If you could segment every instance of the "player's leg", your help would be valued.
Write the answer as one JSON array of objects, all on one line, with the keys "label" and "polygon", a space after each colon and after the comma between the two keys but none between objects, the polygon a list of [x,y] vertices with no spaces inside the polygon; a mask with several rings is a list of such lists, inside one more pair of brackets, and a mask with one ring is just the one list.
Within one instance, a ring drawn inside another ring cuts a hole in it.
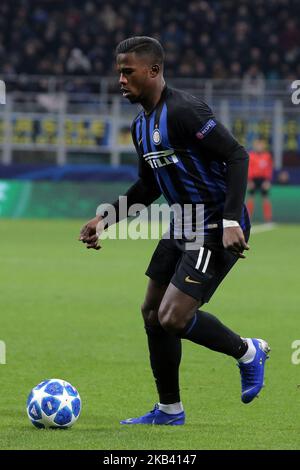
[{"label": "player's leg", "polygon": [[171,283],[170,284],[160,305],[159,314],[159,319],[164,329],[169,332],[218,352],[226,354],[239,360],[246,352],[248,348],[247,342],[217,319],[213,314],[199,310],[203,302],[198,300],[183,292]]},{"label": "player's leg", "polygon": [[269,198],[270,182],[266,180],[264,180],[261,185],[261,191],[262,199],[263,211],[264,221],[268,223],[272,222],[272,206],[271,202]]},{"label": "player's leg", "polygon": [[161,325],[158,320],[158,311],[163,297],[168,285],[162,285],[150,278],[148,285],[145,300],[142,306],[142,312],[148,341],[148,345],[150,358],[150,362],[158,393],[160,403],[166,404],[180,403],[179,384],[178,372],[181,359],[181,342],[180,338],[167,332]]},{"label": "player's leg", "polygon": [[171,240],[161,240],[153,255],[149,266],[146,273],[150,278],[147,289],[144,302],[141,308],[145,326],[148,342],[149,353],[151,366],[159,397],[159,403],[155,406],[153,410],[146,414],[137,418],[130,418],[121,422],[121,424],[147,424],[170,425],[180,425],[184,424],[185,416],[182,405],[180,401],[179,386],[179,368],[181,357],[181,340],[179,337],[169,333],[161,326],[158,320],[158,312],[161,302],[170,280],[174,273],[176,265],[182,254],[180,251],[176,250]]},{"label": "player's leg", "polygon": [[186,252],[178,265],[174,276],[162,300],[158,314],[161,324],[167,331],[172,332],[180,337],[233,357],[239,361],[242,381],[242,401],[247,404],[257,395],[263,386],[264,364],[267,357],[268,347],[267,343],[262,340],[241,337],[219,321],[216,317],[198,309],[202,304],[208,301],[238,258],[227,250],[221,248],[217,249],[210,249],[201,247],[199,253]]}]

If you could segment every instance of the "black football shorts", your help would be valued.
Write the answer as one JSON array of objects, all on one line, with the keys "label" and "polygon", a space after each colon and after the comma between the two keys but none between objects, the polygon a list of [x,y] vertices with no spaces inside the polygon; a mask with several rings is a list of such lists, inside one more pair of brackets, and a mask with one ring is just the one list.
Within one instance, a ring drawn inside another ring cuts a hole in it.
[{"label": "black football shorts", "polygon": [[[208,302],[215,291],[230,270],[239,258],[219,244],[205,244],[197,250],[186,249],[186,245],[183,240],[169,239],[161,239],[158,244],[154,252],[146,273],[149,278],[163,285],[168,285],[170,282],[183,292],[188,295],[204,303]],[[246,241],[250,237],[245,234]]]}]

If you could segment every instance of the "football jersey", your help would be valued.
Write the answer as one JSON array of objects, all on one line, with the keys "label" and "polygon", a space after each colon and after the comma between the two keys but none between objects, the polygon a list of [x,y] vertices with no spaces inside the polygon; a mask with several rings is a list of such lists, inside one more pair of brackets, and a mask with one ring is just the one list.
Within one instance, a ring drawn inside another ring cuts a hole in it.
[{"label": "football jersey", "polygon": [[222,124],[218,122],[209,106],[197,98],[185,92],[165,86],[160,100],[156,107],[148,115],[142,110],[137,116],[132,125],[132,136],[139,158],[139,177],[149,185],[156,185],[170,205],[177,204],[181,205],[188,204],[193,206],[202,205],[203,209],[205,234],[222,233],[222,218],[238,220],[243,230],[248,230],[250,225],[248,214],[244,202],[247,179],[247,173],[243,174],[241,180],[231,181],[231,194],[226,199],[228,184],[228,165],[235,165],[239,158],[235,161],[231,156],[243,148]]}]

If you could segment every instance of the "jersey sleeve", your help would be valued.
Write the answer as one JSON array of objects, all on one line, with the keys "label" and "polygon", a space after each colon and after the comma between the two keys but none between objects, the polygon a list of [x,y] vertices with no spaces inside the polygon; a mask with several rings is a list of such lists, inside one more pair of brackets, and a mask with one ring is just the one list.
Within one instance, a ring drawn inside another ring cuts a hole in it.
[{"label": "jersey sleeve", "polygon": [[226,178],[227,188],[226,196],[223,214],[223,218],[231,220],[240,220],[247,187],[249,157],[243,146],[241,146],[231,133],[226,129],[224,125],[217,120],[208,105],[192,96],[191,99],[179,107],[176,113],[178,130],[184,140],[189,144],[191,149],[202,155],[209,161],[217,160],[225,163],[227,168],[227,174]]},{"label": "jersey sleeve", "polygon": [[213,160],[220,160],[226,162],[228,156],[237,148],[241,146],[234,137],[222,123],[216,119],[212,110],[207,104],[195,97],[191,97],[191,99],[184,102],[178,107],[175,114],[179,132],[182,134],[183,138],[189,142],[192,147],[200,151],[204,151],[207,156]]}]

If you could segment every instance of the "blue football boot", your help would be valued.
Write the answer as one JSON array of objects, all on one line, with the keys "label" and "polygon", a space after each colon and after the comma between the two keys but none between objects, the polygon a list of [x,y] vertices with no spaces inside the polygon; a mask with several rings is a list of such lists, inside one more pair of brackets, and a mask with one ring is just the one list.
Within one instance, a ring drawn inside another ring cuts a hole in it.
[{"label": "blue football boot", "polygon": [[269,357],[267,354],[270,350],[268,343],[261,339],[251,338],[256,351],[254,358],[251,362],[247,363],[237,363],[240,370],[242,390],[241,398],[242,402],[246,404],[251,402],[257,396],[264,385],[264,370],[265,362]]},{"label": "blue football boot", "polygon": [[169,414],[159,410],[158,404],[156,404],[153,409],[153,410],[146,414],[142,416],[135,418],[131,418],[124,420],[120,421],[120,424],[127,424],[132,425],[137,424],[160,425],[183,425],[185,422],[185,415],[184,411],[176,414]]}]

